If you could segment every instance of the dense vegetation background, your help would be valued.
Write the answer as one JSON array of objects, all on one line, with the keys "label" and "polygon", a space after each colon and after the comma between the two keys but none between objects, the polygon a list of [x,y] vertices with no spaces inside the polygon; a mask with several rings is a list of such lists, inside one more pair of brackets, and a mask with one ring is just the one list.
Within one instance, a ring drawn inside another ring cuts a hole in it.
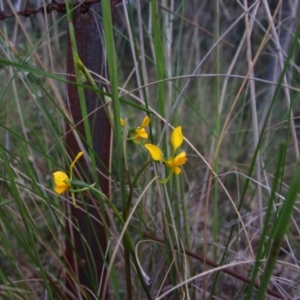
[{"label": "dense vegetation background", "polygon": [[[192,299],[262,299],[263,295],[268,299],[295,299],[300,296],[299,259],[300,216],[299,195],[299,8],[298,1],[229,1],[169,0],[153,1],[137,0],[116,5],[113,10],[115,50],[107,41],[107,35],[96,27],[93,34],[103,36],[108,64],[117,63],[117,73],[109,76],[113,86],[117,81],[119,98],[117,103],[108,83],[105,100],[111,105],[107,112],[112,121],[114,145],[118,144],[119,137],[115,135],[116,119],[113,114],[117,105],[121,115],[132,128],[138,127],[147,113],[150,118],[148,142],[161,146],[166,157],[171,153],[170,136],[174,127],[181,126],[185,139],[181,147],[188,157],[180,175],[173,174],[168,183],[160,183],[157,178],[166,178],[170,170],[153,161],[142,169],[149,156],[144,146],[128,140],[122,154],[132,179],[142,171],[132,187],[124,178],[125,190],[120,188],[124,170],[120,172],[117,147],[112,147],[111,188],[111,201],[114,207],[107,208],[109,223],[107,229],[109,261],[109,292],[111,299],[126,299],[131,294],[136,299]],[[57,195],[53,190],[53,171],[67,170],[74,157],[67,156],[66,125],[69,119],[66,83],[66,43],[69,26],[66,14],[53,11],[50,15],[40,12],[27,17],[20,15],[0,21],[0,139],[0,299],[62,299],[59,289],[65,292],[65,278],[69,271],[64,259],[65,243],[66,203],[73,202],[69,194]],[[139,266],[131,259],[131,283],[128,288],[128,266],[124,261],[126,246],[122,241],[125,220]],[[6,11],[21,11],[27,8],[47,7],[49,1],[2,1],[0,9]],[[130,194],[129,218],[122,221],[116,217],[114,209],[121,212]],[[146,293],[137,274],[137,267],[151,280]],[[109,79],[105,72],[95,79],[97,84]],[[110,14],[102,6],[104,19],[108,19]],[[231,269],[232,274],[224,273],[223,269]],[[103,19],[97,13],[94,18]]]}]

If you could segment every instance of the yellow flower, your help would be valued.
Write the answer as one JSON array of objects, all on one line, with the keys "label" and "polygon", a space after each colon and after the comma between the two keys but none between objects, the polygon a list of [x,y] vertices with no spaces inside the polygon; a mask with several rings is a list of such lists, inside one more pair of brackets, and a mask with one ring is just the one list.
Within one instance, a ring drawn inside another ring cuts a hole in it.
[{"label": "yellow flower", "polygon": [[142,139],[146,139],[148,138],[148,134],[145,129],[149,124],[150,123],[150,119],[147,115],[143,120],[141,126],[136,128],[133,133],[133,139],[137,141],[140,141]]},{"label": "yellow flower", "polygon": [[53,175],[55,185],[54,190],[56,193],[61,194],[65,192],[70,188],[71,184],[72,177],[74,165],[78,160],[84,153],[83,151],[81,152],[79,152],[73,161],[70,166],[70,179],[68,176],[65,172],[59,171],[54,172]]},{"label": "yellow flower", "polygon": [[54,190],[57,194],[61,194],[67,191],[68,189],[71,185],[69,182],[69,178],[67,174],[61,171],[57,171],[53,173],[54,180],[55,184]]},{"label": "yellow flower", "polygon": [[165,163],[170,167],[171,171],[177,175],[181,173],[181,169],[178,167],[181,165],[185,164],[185,163],[187,159],[186,154],[185,152],[182,152],[175,157],[171,159],[167,160],[165,160]]},{"label": "yellow flower", "polygon": [[[130,140],[132,140],[135,142],[139,143],[141,140],[142,139],[146,139],[148,138],[148,134],[145,128],[149,125],[150,121],[150,119],[147,115],[143,120],[141,125],[138,127],[134,128],[130,128],[129,131],[131,133],[131,137]],[[126,124],[126,121],[122,118],[120,118],[120,123],[123,128]]]},{"label": "yellow flower", "polygon": [[151,157],[154,161],[161,161],[165,164],[170,168],[171,172],[177,175],[181,173],[181,168],[178,166],[185,164],[187,160],[186,153],[182,152],[177,155],[176,154],[176,150],[180,147],[183,142],[184,138],[181,130],[181,126],[177,126],[173,131],[171,135],[171,142],[173,149],[173,154],[171,158],[167,159],[163,159],[163,154],[160,148],[159,147],[152,144],[146,144],[144,145],[145,147],[148,151]]},{"label": "yellow flower", "polygon": [[149,152],[153,160],[158,161],[163,161],[163,156],[162,152],[160,148],[152,144],[146,144],[144,145],[145,147]]}]

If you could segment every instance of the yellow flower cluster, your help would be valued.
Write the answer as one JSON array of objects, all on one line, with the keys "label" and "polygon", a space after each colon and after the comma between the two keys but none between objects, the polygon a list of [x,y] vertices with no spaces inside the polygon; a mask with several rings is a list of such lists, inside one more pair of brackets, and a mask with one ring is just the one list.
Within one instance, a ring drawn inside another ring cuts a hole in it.
[{"label": "yellow flower cluster", "polygon": [[[169,158],[165,159],[163,155],[162,151],[158,146],[151,144],[144,144],[144,146],[147,150],[154,161],[159,161],[165,164],[171,170],[170,175],[163,182],[167,182],[173,173],[177,175],[181,173],[181,166],[185,164],[187,160],[186,153],[184,152],[176,153],[178,149],[183,143],[184,137],[182,133],[181,126],[177,126],[172,132],[170,141],[173,149],[172,156]],[[65,172],[61,171],[57,171],[53,173],[53,176],[55,185],[54,189],[57,194],[61,194],[69,190],[72,196],[74,205],[76,207],[76,203],[74,193],[83,191],[89,189],[95,185],[87,185],[80,189],[73,190],[72,186],[77,183],[73,180],[73,169],[75,164],[85,152],[81,151],[77,155],[73,161],[70,166],[70,175],[68,176]],[[130,129],[131,135],[131,139],[137,143],[143,139],[147,139],[149,134],[145,131],[150,122],[150,118],[146,116],[139,127]],[[121,118],[120,122],[122,126],[126,126],[125,120]]]},{"label": "yellow flower cluster", "polygon": [[167,165],[170,168],[171,172],[177,175],[181,173],[181,170],[179,166],[180,166],[186,163],[187,159],[186,154],[185,152],[180,152],[177,156],[176,153],[177,149],[182,145],[184,138],[182,133],[181,126],[177,126],[173,131],[171,135],[171,144],[173,148],[173,152],[172,157],[168,159],[164,159],[162,151],[158,146],[151,144],[146,144],[144,145],[147,150],[154,161],[160,161]]},{"label": "yellow flower cluster", "polygon": [[[136,142],[139,142],[143,139],[147,139],[148,138],[148,134],[146,131],[146,127],[148,127],[150,122],[150,119],[147,115],[143,120],[141,125],[140,126],[136,128],[130,129],[131,135],[131,139]],[[124,119],[120,118],[120,122],[121,126],[125,126],[126,123]]]}]

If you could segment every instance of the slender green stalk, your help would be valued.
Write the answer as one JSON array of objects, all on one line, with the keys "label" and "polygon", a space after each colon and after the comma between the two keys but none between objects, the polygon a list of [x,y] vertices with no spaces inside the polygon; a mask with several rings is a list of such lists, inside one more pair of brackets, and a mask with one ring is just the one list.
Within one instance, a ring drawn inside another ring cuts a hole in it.
[{"label": "slender green stalk", "polygon": [[[218,239],[220,229],[219,214],[219,186],[217,180],[215,180],[214,188],[213,203],[213,238],[216,242]],[[220,107],[220,102],[219,104],[220,96],[220,91],[221,87],[219,74],[221,69],[221,47],[220,42],[216,48],[216,75],[217,73],[216,80],[215,96],[216,102],[216,107]],[[216,39],[218,40],[220,36],[220,5],[218,0],[216,3]],[[220,133],[220,123],[221,113],[219,110],[216,119],[215,128],[215,132],[216,144],[218,144],[218,140]],[[214,165],[214,172],[219,175],[219,156],[217,156]],[[217,247],[214,247],[214,258],[217,259]]]},{"label": "slender green stalk", "polygon": [[298,170],[293,178],[285,200],[280,211],[278,218],[275,223],[275,224],[272,236],[273,236],[273,241],[271,247],[269,256],[263,273],[261,279],[261,283],[256,296],[257,299],[263,299],[265,294],[276,263],[279,252],[291,217],[300,188],[300,173]]},{"label": "slender green stalk", "polygon": [[[165,77],[165,65],[166,67],[165,58],[165,52],[162,40],[162,35],[163,35],[161,27],[160,27],[158,10],[157,1],[151,0],[151,12],[152,18],[153,34],[153,38],[155,53],[155,64],[156,68],[157,80],[163,80]],[[164,92],[165,88],[165,82],[159,82],[157,88],[157,94],[158,102],[159,108],[158,106],[158,111],[161,116],[166,116],[165,109],[165,96]],[[166,150],[166,147],[163,147],[163,150]]]},{"label": "slender green stalk", "polygon": [[[120,185],[122,201],[123,213],[124,220],[126,221],[127,204],[126,201],[127,198],[125,188],[124,159],[124,155],[123,151],[120,121],[120,104],[118,92],[118,75],[117,64],[116,51],[115,47],[112,20],[111,2],[108,0],[101,1],[102,5],[103,14],[104,34],[107,54],[108,64],[108,68],[110,80],[111,93],[113,113],[114,113],[115,130],[114,134],[116,146],[116,151],[118,170]],[[128,239],[124,238],[124,248],[125,270],[126,275],[127,297],[128,299],[132,299],[131,273],[129,249],[130,245]]]},{"label": "slender green stalk", "polygon": [[284,165],[286,154],[286,149],[282,148],[280,152],[278,164],[276,172],[272,189],[272,192],[268,201],[268,208],[266,214],[262,233],[261,234],[259,246],[256,255],[256,262],[253,269],[251,282],[247,289],[247,294],[245,300],[251,299],[253,295],[253,290],[255,281],[256,281],[260,266],[261,265],[261,261],[264,257],[264,250],[267,240],[267,235],[271,217],[272,215],[274,201],[276,197],[276,192],[284,169]]}]

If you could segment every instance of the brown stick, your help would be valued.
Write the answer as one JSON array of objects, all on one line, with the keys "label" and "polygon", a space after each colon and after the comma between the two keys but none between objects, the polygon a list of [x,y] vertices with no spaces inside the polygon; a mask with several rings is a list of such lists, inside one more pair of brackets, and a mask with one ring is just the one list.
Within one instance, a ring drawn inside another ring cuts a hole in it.
[{"label": "brown stick", "polygon": [[[100,296],[101,294],[106,275],[104,256],[107,247],[107,243],[105,227],[94,220],[101,218],[105,223],[105,212],[101,210],[94,199],[87,193],[82,193],[83,200],[83,204],[78,203],[80,207],[76,208],[72,205],[67,204],[66,245],[66,263],[71,272],[67,274],[66,287],[73,295],[68,295],[69,299],[90,299],[92,294]],[[83,12],[79,6],[73,13],[73,21],[78,53],[81,60],[88,69],[100,75],[104,76],[105,64],[103,52],[103,45],[99,28],[102,26],[97,16],[89,8]],[[111,130],[109,120],[104,108],[98,109],[102,104],[93,91],[85,90],[85,95],[88,118],[93,142],[93,150],[97,157],[97,168],[107,176],[109,166]],[[75,157],[79,151],[83,151],[88,152],[85,136],[84,124],[81,122],[84,117],[81,112],[78,91],[76,85],[68,85],[68,106],[70,110],[70,114],[73,120],[73,124],[79,124],[73,129],[67,122],[67,129],[66,142],[71,159]],[[75,76],[74,65],[70,40],[68,38],[67,49],[67,68],[68,80],[75,81]],[[76,165],[81,174],[85,178],[93,182],[97,179],[91,177],[89,166],[82,157]],[[98,174],[100,185],[102,192],[109,197],[109,182],[107,178]],[[94,11],[99,14],[100,12],[100,3],[91,5]],[[85,149],[81,148],[75,136],[76,131]],[[100,281],[103,283],[99,286]]]}]

